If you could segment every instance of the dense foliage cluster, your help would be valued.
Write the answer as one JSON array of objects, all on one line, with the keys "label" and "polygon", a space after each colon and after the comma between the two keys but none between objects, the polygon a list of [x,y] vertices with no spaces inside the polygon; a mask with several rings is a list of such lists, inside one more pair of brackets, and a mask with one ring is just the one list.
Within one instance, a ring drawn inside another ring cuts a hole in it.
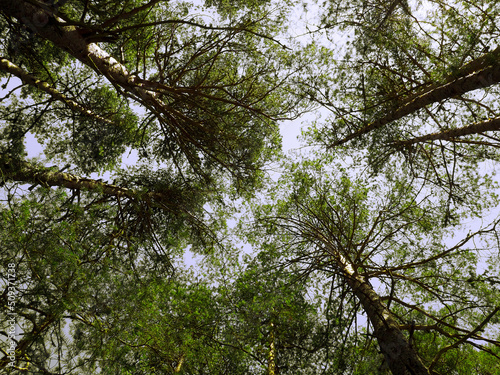
[{"label": "dense foliage cluster", "polygon": [[[341,0],[268,2],[259,0],[168,1],[154,0],[0,0],[0,261],[1,323],[0,372],[10,374],[376,374],[500,374],[500,248],[496,168],[500,159],[500,45],[500,3],[494,0],[469,1]],[[280,131],[293,121],[303,121],[302,149],[282,153]],[[32,156],[26,139],[35,139],[43,148],[43,155]]]}]

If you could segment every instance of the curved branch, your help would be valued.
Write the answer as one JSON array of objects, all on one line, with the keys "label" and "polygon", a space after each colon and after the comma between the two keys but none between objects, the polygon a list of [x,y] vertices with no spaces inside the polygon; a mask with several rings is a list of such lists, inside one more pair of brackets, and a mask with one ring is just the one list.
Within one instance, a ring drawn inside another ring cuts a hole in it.
[{"label": "curved branch", "polygon": [[142,88],[137,81],[138,77],[130,73],[126,67],[102,49],[95,43],[91,43],[83,36],[84,30],[69,24],[60,18],[51,14],[46,10],[41,7],[32,4],[26,1],[0,0],[0,6],[6,15],[16,18],[23,24],[30,28],[41,37],[50,41],[56,46],[64,50],[83,63],[106,77],[113,84],[117,85],[135,97],[142,100],[144,104],[158,108],[163,108],[163,103],[159,101],[156,94]]},{"label": "curved branch", "polygon": [[495,316],[498,311],[500,311],[500,306],[497,306],[476,328],[465,335],[460,339],[452,344],[447,346],[443,348],[437,353],[429,367],[430,371],[436,365],[439,359],[445,352],[449,350],[457,347],[461,344],[467,341],[468,339],[473,338],[476,333],[482,330],[487,323]]},{"label": "curved branch", "polygon": [[277,40],[264,34],[253,31],[243,26],[241,27],[234,27],[228,26],[224,27],[210,26],[204,25],[193,21],[183,20],[162,20],[164,21],[159,21],[130,26],[123,27],[113,31],[115,33],[119,33],[133,29],[141,28],[149,26],[156,26],[166,24],[178,24],[187,25],[195,27],[206,30],[227,31],[245,32],[256,36],[265,39],[269,40],[279,45],[283,48],[288,50],[292,50],[291,48],[283,44]]},{"label": "curved branch", "polygon": [[161,1],[162,0],[152,0],[147,3],[133,9],[128,12],[124,13],[121,13],[105,21],[100,27],[105,28],[115,24],[122,20],[129,18],[135,15],[141,11],[154,7],[155,5]]}]

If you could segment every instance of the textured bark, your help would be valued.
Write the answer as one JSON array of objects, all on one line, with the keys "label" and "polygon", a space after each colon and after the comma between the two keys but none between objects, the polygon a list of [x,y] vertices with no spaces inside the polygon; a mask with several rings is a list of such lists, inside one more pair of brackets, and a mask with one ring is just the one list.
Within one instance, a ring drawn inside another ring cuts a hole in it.
[{"label": "textured bark", "polygon": [[477,123],[464,127],[442,131],[443,132],[434,133],[422,136],[407,140],[393,142],[393,145],[398,146],[407,146],[418,143],[435,140],[439,140],[452,141],[456,138],[462,137],[468,135],[476,134],[480,134],[487,131],[496,131],[500,130],[500,118],[489,119],[489,120]]},{"label": "textured bark", "polygon": [[138,199],[145,202],[160,203],[162,207],[166,208],[169,201],[169,197],[168,193],[154,192],[141,193],[137,191],[123,187],[67,173],[55,171],[53,169],[40,166],[34,166],[26,161],[13,160],[7,157],[0,155],[0,170],[1,178],[5,181],[14,181],[35,184],[39,184],[46,187],[53,186],[63,187],[76,190],[96,191],[104,195],[120,198]]},{"label": "textured bark", "polygon": [[140,81],[139,77],[131,74],[126,67],[102,49],[95,43],[90,42],[81,34],[85,33],[76,26],[68,25],[65,21],[51,13],[50,9],[46,9],[23,0],[0,0],[0,7],[5,14],[17,19],[41,37],[50,41],[56,46],[64,50],[86,65],[103,75],[112,83],[117,85],[146,105],[161,111],[165,110],[165,106],[157,97],[156,93],[147,90]]},{"label": "textured bark", "polygon": [[269,341],[268,362],[268,375],[276,375],[276,358],[275,337],[275,330],[274,323],[271,322],[269,325],[270,326],[269,335],[270,333]]},{"label": "textured bark", "polygon": [[372,287],[365,279],[355,272],[353,267],[348,260],[336,251],[331,251],[343,272],[346,281],[353,293],[359,300],[367,314],[369,320],[373,327],[373,333],[377,340],[381,351],[385,358],[385,360],[393,375],[430,375],[429,371],[424,365],[411,345],[406,339],[389,310]]},{"label": "textured bark", "polygon": [[[328,146],[330,148],[341,145],[370,132],[385,126],[385,125],[417,111],[431,104],[439,102],[480,88],[484,88],[500,82],[500,65],[498,59],[492,62],[490,66],[485,66],[492,59],[497,57],[496,51],[490,59],[483,57],[476,63],[472,62],[468,64],[460,71],[463,75],[453,80],[449,79],[443,84],[438,84],[426,87],[414,95],[404,99],[397,109],[367,125],[355,132],[335,142]],[[469,73],[475,67],[483,69]]]},{"label": "textured bark", "polygon": [[0,69],[14,75],[20,79],[25,83],[38,88],[48,94],[54,99],[64,103],[73,110],[98,121],[106,124],[116,126],[114,122],[103,117],[97,114],[73,100],[67,97],[56,89],[52,87],[49,83],[42,81],[38,79],[10,61],[4,58],[0,58]]},{"label": "textured bark", "polygon": [[355,295],[360,301],[374,330],[374,335],[378,342],[380,349],[384,356],[385,360],[393,375],[430,375],[429,371],[422,362],[414,349],[406,339],[392,315],[380,298],[367,281],[358,275],[346,275],[347,282]]},{"label": "textured bark", "polygon": [[[43,39],[49,41],[56,47],[65,51],[82,63],[96,71],[100,76],[104,76],[123,96],[131,98],[148,110],[158,121],[162,131],[169,140],[173,139],[194,168],[198,168],[199,150],[219,165],[233,173],[233,169],[247,168],[243,160],[243,153],[236,146],[235,135],[222,133],[218,136],[213,129],[219,126],[218,118],[213,114],[210,105],[200,104],[195,99],[200,97],[231,104],[233,109],[239,107],[262,118],[275,118],[258,108],[258,103],[273,90],[272,88],[261,97],[254,98],[255,94],[250,88],[242,100],[235,98],[229,93],[213,96],[213,89],[205,90],[199,87],[172,87],[159,82],[142,79],[128,71],[125,66],[94,42],[103,36],[109,36],[102,25],[94,27],[104,35],[89,33],[89,29],[66,22],[62,14],[58,15],[56,10],[42,3],[25,0],[0,0],[0,8],[3,14],[16,19]],[[180,102],[194,107],[196,111],[184,110]],[[209,115],[210,119],[198,115],[200,109]],[[161,100],[166,95],[176,100]],[[118,20],[118,17],[108,19],[112,23]],[[177,150],[168,150],[172,154],[178,154]],[[220,92],[225,92],[225,87],[221,86]],[[226,116],[226,109],[222,115]],[[148,3],[153,5],[155,1]]]}]

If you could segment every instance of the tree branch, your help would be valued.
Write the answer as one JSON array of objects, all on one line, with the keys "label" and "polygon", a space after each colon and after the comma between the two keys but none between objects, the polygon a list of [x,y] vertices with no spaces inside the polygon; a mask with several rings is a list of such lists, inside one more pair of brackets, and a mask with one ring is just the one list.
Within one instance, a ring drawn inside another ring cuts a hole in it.
[{"label": "tree branch", "polygon": [[436,365],[439,359],[445,352],[449,350],[457,347],[461,344],[465,342],[470,338],[473,338],[477,332],[484,328],[484,327],[496,314],[500,310],[500,306],[498,306],[474,329],[452,344],[445,347],[441,348],[434,358],[432,362],[429,367],[430,371]]},{"label": "tree branch", "polygon": [[411,139],[407,140],[396,141],[390,144],[397,146],[409,146],[414,144],[428,141],[437,140],[454,141],[454,138],[461,137],[468,135],[476,134],[480,134],[487,131],[496,131],[500,130],[500,117],[490,119],[467,126],[459,128],[453,129],[449,129],[441,132],[429,134]]},{"label": "tree branch", "polygon": [[157,192],[151,191],[143,193],[135,190],[103,182],[88,178],[78,176],[68,173],[55,171],[51,168],[41,166],[37,166],[25,161],[15,160],[0,154],[0,172],[4,181],[13,181],[36,184],[48,187],[53,186],[65,187],[69,189],[101,192],[104,195],[113,196],[117,198],[123,198],[136,199],[147,202],[153,201],[161,204],[161,207],[166,208],[170,199],[168,192]]},{"label": "tree branch", "polygon": [[49,83],[40,80],[31,74],[27,73],[21,68],[10,61],[0,56],[0,69],[14,75],[20,79],[25,83],[35,87],[50,95],[54,99],[62,102],[75,111],[81,113],[86,116],[93,118],[98,121],[110,125],[117,126],[117,124],[112,121],[101,116],[95,113],[91,110],[85,107],[74,100],[67,97],[56,89],[52,87]]},{"label": "tree branch", "polygon": [[[382,127],[405,116],[413,113],[431,104],[455,97],[480,88],[485,88],[500,82],[500,64],[497,59],[493,61],[491,65],[483,67],[486,63],[491,61],[492,57],[490,55],[490,60],[482,56],[477,63],[468,63],[460,72],[467,75],[457,77],[457,75],[450,76],[445,83],[432,85],[423,89],[414,95],[404,98],[398,108],[345,137],[330,144],[327,148],[332,148],[346,143],[365,134]],[[472,68],[477,66],[482,67],[481,70],[468,73]],[[492,56],[496,57],[496,54]]]}]

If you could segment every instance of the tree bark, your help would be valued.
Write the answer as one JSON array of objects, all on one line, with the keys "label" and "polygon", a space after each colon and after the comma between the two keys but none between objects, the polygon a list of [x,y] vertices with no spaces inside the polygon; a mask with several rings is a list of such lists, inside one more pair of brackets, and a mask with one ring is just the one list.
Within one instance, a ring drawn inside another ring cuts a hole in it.
[{"label": "tree bark", "polygon": [[[56,46],[64,50],[81,62],[107,78],[112,84],[118,86],[129,94],[140,103],[154,112],[162,121],[173,118],[186,120],[188,117],[165,103],[159,97],[159,92],[172,94],[183,97],[187,94],[193,94],[243,107],[263,115],[259,111],[235,100],[228,98],[216,97],[192,88],[181,88],[171,87],[156,82],[144,80],[135,75],[131,74],[125,66],[92,41],[84,36],[86,30],[69,24],[57,16],[48,8],[43,8],[25,0],[0,0],[0,8],[8,15],[17,19],[41,37],[51,42]],[[158,1],[150,1],[150,6]],[[112,24],[117,19],[109,19]]]},{"label": "tree bark", "polygon": [[73,25],[69,25],[50,11],[34,4],[23,0],[0,0],[0,7],[6,15],[17,19],[41,37],[52,42],[56,46],[64,50],[86,65],[105,77],[113,84],[117,85],[136,98],[143,104],[161,112],[165,111],[165,105],[157,98],[157,94],[145,88],[138,77],[130,73],[126,67],[102,49],[95,43],[90,42],[84,37],[81,29]]},{"label": "tree bark", "polygon": [[[332,148],[336,146],[344,144],[352,140],[404,117],[421,109],[433,103],[436,103],[480,88],[484,88],[500,82],[500,64],[495,53],[491,59],[495,58],[491,65],[484,67],[490,61],[482,57],[477,64],[470,63],[461,70],[462,75],[452,80],[451,78],[447,79],[445,83],[432,85],[421,90],[413,95],[403,99],[399,107],[382,117],[363,127],[357,131],[329,145],[328,148]],[[469,73],[472,68],[477,66],[483,69]]]},{"label": "tree bark", "polygon": [[[56,10],[40,2],[32,2],[28,0],[0,0],[0,8],[5,16],[16,19],[43,39],[51,42],[54,46],[63,50],[104,77],[125,96],[131,98],[144,107],[158,120],[162,132],[176,141],[182,152],[194,167],[200,151],[231,173],[234,163],[225,161],[220,155],[221,150],[237,162],[240,169],[241,152],[233,149],[234,135],[222,133],[216,137],[211,127],[220,126],[215,119],[208,120],[198,114],[199,107],[208,114],[212,111],[209,105],[204,107],[193,98],[200,97],[230,104],[235,108],[239,107],[262,118],[275,118],[254,105],[263,100],[263,97],[253,98],[254,94],[250,89],[243,99],[236,99],[230,94],[212,95],[209,91],[199,87],[170,87],[160,82],[145,80],[131,73],[125,66],[94,42],[95,38],[87,35],[88,29],[74,25],[58,16]],[[188,106],[194,106],[196,111],[179,109],[178,103],[187,103]],[[176,100],[171,101],[162,98],[166,95]],[[118,20],[115,16],[108,20],[112,23]],[[223,85],[220,92],[227,92]],[[169,102],[177,103],[172,106]],[[155,1],[147,3],[153,5]]]},{"label": "tree bark", "polygon": [[467,126],[459,128],[446,130],[441,132],[429,134],[411,139],[407,140],[396,141],[391,144],[398,146],[407,146],[428,141],[437,140],[453,141],[456,138],[474,134],[480,134],[487,131],[496,131],[500,130],[500,118],[496,117],[498,118],[489,119],[485,121],[477,123]]},{"label": "tree bark", "polygon": [[360,301],[374,329],[374,335],[378,342],[380,349],[384,356],[385,360],[393,375],[430,375],[429,371],[424,365],[411,345],[406,339],[390,312],[370,285],[363,278],[358,275],[347,275],[347,282],[353,292]]},{"label": "tree bark", "polygon": [[13,181],[36,184],[44,186],[55,186],[78,190],[97,191],[104,195],[113,196],[119,198],[124,198],[140,200],[148,204],[155,203],[164,208],[168,208],[170,199],[168,192],[147,192],[143,193],[127,188],[88,178],[78,176],[68,173],[55,171],[51,168],[40,166],[35,166],[26,161],[14,160],[0,154],[0,177],[5,181]]},{"label": "tree bark", "polygon": [[275,337],[275,330],[274,323],[270,321],[269,327],[270,325],[269,334],[270,335],[269,340],[268,363],[268,375],[276,375],[276,358]]},{"label": "tree bark", "polygon": [[0,58],[0,69],[14,75],[20,79],[25,83],[38,88],[48,94],[54,99],[64,103],[73,110],[98,121],[109,125],[118,126],[114,122],[103,117],[97,114],[73,100],[67,97],[56,89],[52,87],[49,83],[40,80],[28,73],[18,66],[5,58]]},{"label": "tree bark", "polygon": [[361,276],[355,272],[353,267],[348,260],[336,251],[331,251],[343,272],[345,280],[362,305],[374,330],[374,335],[378,342],[380,349],[384,356],[385,360],[393,375],[430,375],[429,371],[422,362],[412,345],[407,341],[394,318],[389,310],[370,284]]}]

